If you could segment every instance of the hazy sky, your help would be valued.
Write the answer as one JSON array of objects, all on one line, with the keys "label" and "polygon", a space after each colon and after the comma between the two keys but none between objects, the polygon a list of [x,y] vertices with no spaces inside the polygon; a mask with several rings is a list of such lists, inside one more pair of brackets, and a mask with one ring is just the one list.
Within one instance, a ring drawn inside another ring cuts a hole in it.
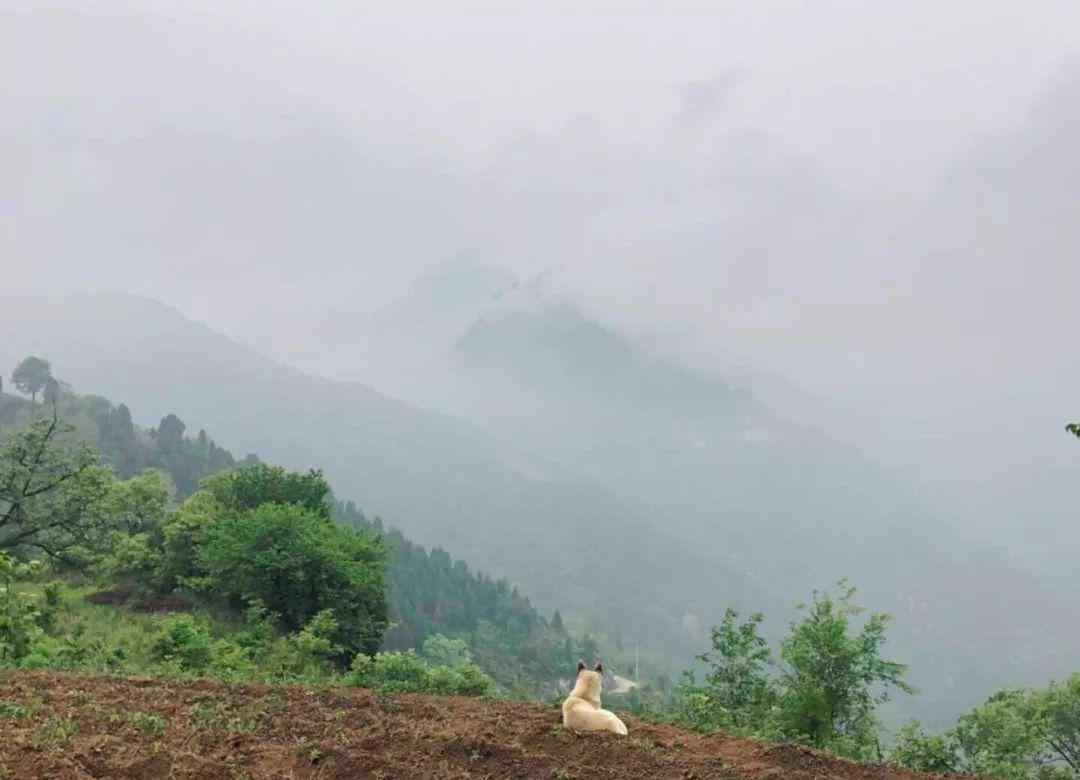
[{"label": "hazy sky", "polygon": [[557,266],[560,281],[608,319],[635,328],[676,330],[701,347],[754,360],[825,394],[903,405],[904,399],[1014,395],[1036,386],[1058,393],[1077,376],[1078,275],[1080,60],[1080,6],[1074,0],[874,3],[861,2],[565,3],[512,4],[515,12],[473,3],[469,13],[432,15],[433,5],[395,3],[396,17],[372,15],[347,2],[9,2],[0,11],[0,216],[4,284],[18,287],[127,290],[156,297],[268,353],[332,374],[313,341],[322,317],[362,319],[394,298],[415,275],[462,253],[530,275]]}]

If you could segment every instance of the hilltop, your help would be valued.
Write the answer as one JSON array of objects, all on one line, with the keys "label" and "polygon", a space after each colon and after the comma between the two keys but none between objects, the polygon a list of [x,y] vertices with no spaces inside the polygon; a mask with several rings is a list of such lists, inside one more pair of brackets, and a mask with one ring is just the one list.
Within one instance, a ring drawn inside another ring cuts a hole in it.
[{"label": "hilltop", "polygon": [[363,689],[227,684],[213,682],[88,676],[47,673],[7,673],[3,678],[0,720],[6,737],[0,744],[0,777],[47,777],[64,780],[100,777],[149,778],[173,777],[196,778],[488,778],[677,778],[755,780],[766,778],[872,780],[930,777],[883,766],[864,766],[803,747],[737,739],[721,734],[703,735],[628,717],[629,738],[601,734],[576,735],[562,730],[556,706],[492,700],[406,695],[383,696]]}]

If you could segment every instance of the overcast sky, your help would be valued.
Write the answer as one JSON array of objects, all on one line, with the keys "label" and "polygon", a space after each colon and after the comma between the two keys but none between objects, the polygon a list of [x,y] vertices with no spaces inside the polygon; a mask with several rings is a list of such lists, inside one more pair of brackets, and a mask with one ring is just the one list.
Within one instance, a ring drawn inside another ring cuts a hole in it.
[{"label": "overcast sky", "polygon": [[343,367],[321,364],[312,341],[323,316],[364,315],[394,299],[415,275],[462,254],[528,275],[558,267],[560,283],[613,323],[682,334],[685,343],[750,360],[828,395],[884,403],[949,396],[951,406],[1043,387],[1061,397],[1076,370],[1079,275],[1080,6],[1073,0],[1009,1],[616,3],[513,3],[514,14],[476,3],[469,13],[432,15],[424,3],[393,4],[411,15],[375,16],[349,2],[9,2],[0,13],[0,214],[4,284],[16,287],[122,290],[151,295],[267,353],[332,375]]}]

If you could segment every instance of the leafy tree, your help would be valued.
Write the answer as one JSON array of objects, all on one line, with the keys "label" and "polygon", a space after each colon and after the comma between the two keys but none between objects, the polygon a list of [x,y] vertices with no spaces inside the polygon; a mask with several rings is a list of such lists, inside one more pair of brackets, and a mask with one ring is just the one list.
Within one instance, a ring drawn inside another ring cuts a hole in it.
[{"label": "leafy tree", "polygon": [[204,480],[202,487],[212,495],[224,509],[235,511],[251,510],[268,503],[297,505],[324,519],[330,519],[332,507],[330,487],[320,470],[311,470],[306,473],[291,472],[282,467],[256,463],[235,470],[214,475]]},{"label": "leafy tree", "polygon": [[1079,438],[1080,438],[1080,423],[1071,423],[1066,426],[1066,430]]},{"label": "leafy tree", "polygon": [[13,384],[22,392],[31,395],[32,400],[36,402],[36,395],[45,388],[48,381],[51,377],[51,365],[47,360],[34,356],[29,356],[19,363],[12,375]]},{"label": "leafy tree", "polygon": [[169,516],[163,527],[162,557],[159,575],[160,588],[167,592],[179,587],[194,584],[201,572],[198,563],[198,553],[205,531],[221,513],[221,508],[212,495],[205,491],[199,491],[183,502],[176,512]]},{"label": "leafy tree", "polygon": [[90,446],[65,436],[73,429],[59,420],[54,411],[53,417],[35,419],[25,428],[12,434],[0,447],[0,549],[34,548],[53,558],[74,562],[80,559],[79,551],[99,548],[111,526],[111,519],[103,509],[113,481],[112,472],[99,465],[99,456]]},{"label": "leafy tree", "polygon": [[960,756],[959,768],[963,771],[1014,780],[1048,780],[1052,778],[1080,778],[1080,673],[1061,683],[1051,683],[1047,688],[1038,690],[1004,690],[993,695],[982,705],[961,717],[957,726],[944,737],[955,742]]},{"label": "leafy tree", "polygon": [[1029,701],[1031,715],[1040,725],[1045,744],[1043,755],[1048,758],[1047,763],[1066,766],[1075,776],[1080,777],[1080,672],[1060,683],[1053,682],[1045,689],[1033,692]]},{"label": "leafy tree", "polygon": [[766,641],[757,631],[764,617],[759,613],[753,615],[743,622],[739,622],[740,615],[736,610],[728,608],[720,625],[711,628],[712,650],[699,656],[699,660],[708,665],[710,670],[706,678],[707,692],[712,702],[724,710],[732,726],[745,728],[763,724],[777,696],[770,675],[770,668],[773,662],[771,652]]},{"label": "leafy tree", "polygon": [[424,641],[422,652],[423,657],[430,663],[437,666],[445,666],[451,668],[463,666],[472,662],[472,656],[467,643],[461,639],[452,639],[440,634],[434,634]]},{"label": "leafy tree", "polygon": [[858,633],[853,633],[852,619],[864,611],[854,604],[855,588],[841,580],[838,594],[815,593],[803,619],[792,624],[790,633],[781,646],[781,656],[785,665],[781,680],[781,730],[788,738],[805,740],[818,747],[826,747],[857,758],[869,757],[876,746],[877,725],[875,707],[889,700],[891,688],[910,694],[915,691],[904,681],[907,666],[881,657],[890,616],[883,613],[870,614]]},{"label": "leafy tree", "polygon": [[892,762],[920,772],[953,773],[959,771],[962,764],[958,745],[953,734],[933,735],[927,733],[918,722],[912,722],[899,729],[890,757]]},{"label": "leafy tree", "polygon": [[174,488],[168,476],[158,470],[148,470],[142,474],[123,481],[117,481],[112,484],[104,502],[105,511],[120,530],[128,534],[153,533],[160,538],[160,532],[165,520]]},{"label": "leafy tree", "polygon": [[298,504],[265,504],[244,513],[226,512],[203,527],[197,557],[202,587],[237,608],[257,598],[276,615],[285,630],[298,631],[321,610],[332,609],[340,630],[334,641],[350,652],[374,653],[380,647],[388,619],[384,580],[387,553],[379,537],[332,524],[318,514]]},{"label": "leafy tree", "polygon": [[1008,780],[1025,780],[1032,775],[1036,757],[1040,754],[1043,741],[1039,724],[1029,716],[1026,692],[1021,690],[1005,690],[995,694],[984,704],[961,717],[952,734],[962,754],[962,769]]}]

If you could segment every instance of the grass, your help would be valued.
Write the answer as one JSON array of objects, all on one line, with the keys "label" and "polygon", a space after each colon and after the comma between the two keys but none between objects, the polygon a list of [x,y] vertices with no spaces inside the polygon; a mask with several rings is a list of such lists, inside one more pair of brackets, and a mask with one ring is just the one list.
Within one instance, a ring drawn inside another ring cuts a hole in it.
[{"label": "grass", "polygon": [[157,714],[151,713],[135,712],[130,717],[132,724],[143,734],[160,737],[164,735],[168,725],[167,719]]},{"label": "grass", "polygon": [[[99,658],[96,671],[110,671],[110,665],[122,665],[126,672],[148,672],[157,664],[152,655],[152,646],[159,632],[158,617],[112,606],[94,604],[85,600],[86,596],[96,591],[96,587],[86,584],[62,584],[60,589],[60,606],[57,612],[55,634],[59,637],[69,638],[78,637],[78,644],[92,655],[95,648],[104,649],[117,660],[112,664],[107,662],[107,655]],[[44,585],[37,583],[20,583],[19,591],[35,596],[40,602],[44,602]],[[62,647],[62,639],[56,643]]]}]

